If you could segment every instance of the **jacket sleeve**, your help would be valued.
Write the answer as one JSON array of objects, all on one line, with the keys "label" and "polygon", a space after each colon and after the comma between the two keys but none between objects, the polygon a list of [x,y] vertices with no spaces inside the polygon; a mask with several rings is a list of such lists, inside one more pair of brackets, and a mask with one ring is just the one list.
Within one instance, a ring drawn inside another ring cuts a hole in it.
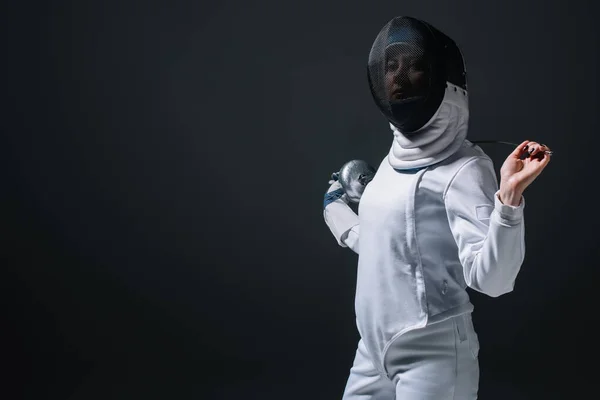
[{"label": "jacket sleeve", "polygon": [[343,199],[339,199],[332,202],[326,206],[323,212],[324,218],[326,223],[339,245],[343,247],[348,247],[358,254],[358,241],[359,223],[358,216]]},{"label": "jacket sleeve", "polygon": [[473,289],[493,297],[497,297],[512,291],[525,256],[524,223],[524,214],[525,200],[523,196],[518,207],[503,204],[498,197],[498,183],[491,159],[479,156],[470,159],[457,171],[444,192],[444,200],[449,224],[457,246],[466,284]]},{"label": "jacket sleeve", "polygon": [[347,232],[347,234],[342,237],[342,242],[349,248],[357,254],[359,254],[358,248],[359,234],[359,229],[360,225],[358,224],[354,226]]}]

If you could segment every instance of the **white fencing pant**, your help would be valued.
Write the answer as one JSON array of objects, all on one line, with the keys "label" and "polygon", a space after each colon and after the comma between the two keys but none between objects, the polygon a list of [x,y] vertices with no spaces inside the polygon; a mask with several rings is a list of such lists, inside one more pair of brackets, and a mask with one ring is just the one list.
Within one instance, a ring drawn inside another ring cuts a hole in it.
[{"label": "white fencing pant", "polygon": [[403,334],[392,343],[384,357],[385,374],[380,373],[373,365],[363,341],[359,341],[357,351],[343,395],[343,400],[468,400],[477,399],[479,380],[479,365],[478,361],[479,343],[472,321],[471,314],[468,313]]}]

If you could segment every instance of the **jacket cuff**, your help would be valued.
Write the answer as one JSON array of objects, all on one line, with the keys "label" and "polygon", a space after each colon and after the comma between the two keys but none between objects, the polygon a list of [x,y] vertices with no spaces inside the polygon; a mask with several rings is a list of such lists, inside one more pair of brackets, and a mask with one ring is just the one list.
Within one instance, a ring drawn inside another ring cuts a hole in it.
[{"label": "jacket cuff", "polygon": [[525,200],[523,194],[521,197],[520,204],[517,206],[513,206],[504,204],[500,201],[499,194],[499,189],[494,195],[495,210],[500,218],[501,222],[509,224],[514,225],[515,222],[520,222],[523,217],[523,212],[525,205]]}]

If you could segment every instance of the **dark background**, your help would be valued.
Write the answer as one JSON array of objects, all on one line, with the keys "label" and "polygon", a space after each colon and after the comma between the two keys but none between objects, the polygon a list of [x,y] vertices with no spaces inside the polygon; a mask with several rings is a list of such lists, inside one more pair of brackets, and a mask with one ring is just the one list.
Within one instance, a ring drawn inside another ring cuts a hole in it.
[{"label": "dark background", "polygon": [[[535,140],[549,145],[556,152],[551,164],[526,192],[527,256],[513,293],[494,299],[472,292],[475,324],[481,341],[481,399],[571,399],[594,387],[595,356],[597,279],[591,276],[598,264],[595,203],[598,89],[596,13],[591,1],[276,1],[124,1],[18,2],[3,6],[4,66],[3,149],[2,212],[3,301],[2,346],[6,399],[340,399],[358,338],[354,322],[355,254],[338,246],[322,219],[322,199],[330,174],[350,159],[363,158],[377,166],[391,145],[392,135],[368,93],[365,65],[372,40],[389,18],[408,14],[428,21],[455,39],[465,54],[469,76],[471,113],[470,140]],[[483,145],[499,168],[512,146]]]}]

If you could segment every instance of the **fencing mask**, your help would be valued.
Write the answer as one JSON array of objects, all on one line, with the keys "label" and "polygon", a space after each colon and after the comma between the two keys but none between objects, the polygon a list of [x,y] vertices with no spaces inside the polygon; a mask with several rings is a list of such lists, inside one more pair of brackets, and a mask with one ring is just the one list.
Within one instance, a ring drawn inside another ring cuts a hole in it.
[{"label": "fencing mask", "polygon": [[371,92],[378,107],[390,122],[403,134],[411,134],[423,127],[434,116],[444,97],[447,81],[466,91],[466,72],[461,52],[453,40],[426,22],[410,17],[396,17],[390,21],[381,29],[372,46],[368,61],[368,79]]}]

